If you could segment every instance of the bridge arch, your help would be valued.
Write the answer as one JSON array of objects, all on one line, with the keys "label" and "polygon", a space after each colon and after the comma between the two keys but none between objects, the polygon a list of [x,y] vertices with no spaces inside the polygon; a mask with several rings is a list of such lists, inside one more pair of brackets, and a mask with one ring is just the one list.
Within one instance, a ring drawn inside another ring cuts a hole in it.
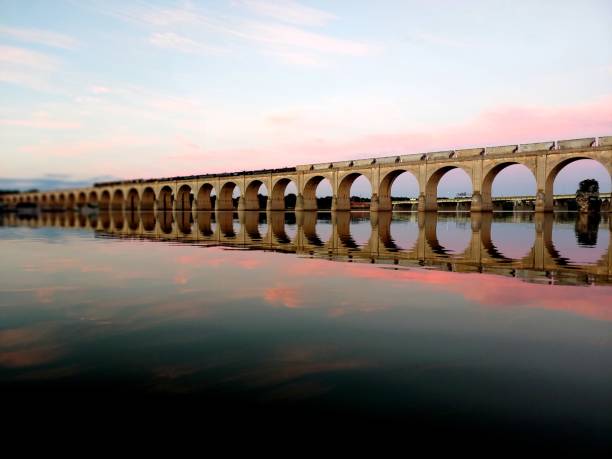
[{"label": "bridge arch", "polygon": [[88,203],[93,206],[97,206],[98,204],[98,193],[95,191],[91,191],[89,194],[88,199]]},{"label": "bridge arch", "polygon": [[126,210],[129,210],[134,211],[139,209],[140,200],[138,190],[134,188],[131,188],[128,192],[126,201],[125,206]]},{"label": "bridge arch", "polygon": [[545,185],[544,184],[543,196],[539,195],[541,190],[538,190],[539,198],[543,199],[543,202],[541,210],[548,211],[552,211],[554,208],[554,188],[555,180],[562,170],[569,165],[577,161],[584,160],[593,160],[600,164],[607,171],[610,181],[607,185],[609,186],[612,181],[612,158],[607,158],[595,153],[596,154],[584,154],[562,158],[548,164]]},{"label": "bridge arch", "polygon": [[105,210],[109,210],[111,205],[111,197],[110,190],[105,189],[107,190],[102,191],[101,195],[100,196],[100,209]]},{"label": "bridge arch", "polygon": [[173,210],[173,189],[167,185],[162,187],[159,193],[158,204],[158,210],[165,212]]},{"label": "bridge arch", "polygon": [[143,211],[152,212],[155,207],[155,193],[152,187],[147,187],[142,191],[142,196],[140,200],[140,210]]},{"label": "bridge arch", "polygon": [[[262,208],[266,208],[269,199],[268,192],[268,188],[263,180],[255,179],[250,181],[246,186],[244,197],[244,210],[259,210]],[[263,202],[260,202],[259,196],[264,194],[260,192],[263,188],[265,189],[266,203],[262,206]]]},{"label": "bridge arch", "polygon": [[[424,208],[420,205],[418,210],[435,211],[438,209],[438,187],[443,177],[452,170],[460,170],[464,171],[470,180],[473,188],[472,170],[459,165],[451,164],[449,165],[442,165],[430,172],[429,171],[425,186],[424,201]],[[418,198],[421,202],[421,197]]]},{"label": "bridge arch", "polygon": [[191,211],[192,207],[192,203],[194,198],[190,185],[184,184],[178,189],[177,193],[176,206],[176,210],[181,211]]},{"label": "bridge arch", "polygon": [[296,201],[297,201],[297,185],[291,178],[279,178],[272,183],[272,190],[268,199],[268,210],[285,210],[289,208],[296,208],[296,202],[290,203],[288,201],[286,193],[292,188],[294,192]]},{"label": "bridge arch", "polygon": [[59,208],[64,209],[66,208],[66,196],[64,193],[60,193],[58,197],[58,206]]},{"label": "bridge arch", "polygon": [[215,194],[216,194],[214,186],[210,183],[205,183],[200,186],[198,191],[197,198],[197,211],[209,211],[214,209],[214,202],[216,198]]},{"label": "bridge arch", "polygon": [[87,203],[87,196],[85,192],[83,191],[81,192],[79,192],[77,199],[77,206],[80,208],[84,207]]},{"label": "bridge arch", "polygon": [[418,188],[418,173],[410,169],[395,169],[385,172],[381,179],[378,194],[378,210],[384,211],[393,210],[391,197],[393,185],[399,177],[403,175],[410,176],[411,179],[415,181]]},{"label": "bridge arch", "polygon": [[69,210],[73,210],[76,205],[76,197],[74,193],[72,192],[68,194],[67,199],[67,207]]},{"label": "bridge arch", "polygon": [[112,201],[111,205],[113,210],[123,210],[125,203],[125,199],[123,191],[120,189],[116,189],[113,194]]},{"label": "bridge arch", "polygon": [[234,210],[234,197],[236,194],[241,197],[241,192],[240,188],[236,182],[232,181],[226,181],[221,187],[216,202],[216,209],[225,211],[226,210]]},{"label": "bridge arch", "polygon": [[[493,184],[496,178],[501,172],[510,168],[517,168],[514,166],[521,166],[531,172],[533,178],[534,190],[535,192],[536,184],[536,175],[533,166],[520,161],[503,161],[490,166],[483,171],[483,179],[481,187],[481,211],[492,211],[493,207],[492,194]],[[526,192],[525,192],[519,194],[529,194],[531,193]]]},{"label": "bridge arch", "polygon": [[304,184],[302,195],[303,199],[303,210],[318,210],[317,197],[317,188],[321,185],[325,180],[331,190],[333,200],[333,188],[331,185],[332,182],[331,177],[326,174],[321,174],[308,177]]},{"label": "bridge arch", "polygon": [[339,178],[338,188],[336,194],[336,210],[342,211],[347,210],[351,210],[351,192],[353,184],[362,177],[369,182],[369,191],[370,199],[377,201],[378,197],[374,191],[372,186],[371,175],[363,172],[351,172]]}]

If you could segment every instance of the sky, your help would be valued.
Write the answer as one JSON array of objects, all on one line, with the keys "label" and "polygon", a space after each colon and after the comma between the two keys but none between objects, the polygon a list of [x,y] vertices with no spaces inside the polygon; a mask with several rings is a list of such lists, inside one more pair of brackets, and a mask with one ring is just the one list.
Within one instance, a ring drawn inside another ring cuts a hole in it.
[{"label": "sky", "polygon": [[[280,167],[300,164],[468,147],[612,135],[612,5],[611,1],[355,1],[228,0],[210,1],[0,1],[0,187],[55,186],[86,183],[99,179],[156,177]],[[568,166],[557,179],[554,191],[573,193],[579,180],[592,177],[599,179],[603,191],[610,191],[610,178],[601,165],[586,161]],[[494,194],[523,194],[535,187],[531,174],[517,166],[500,175],[494,185]],[[458,171],[440,183],[440,196],[470,190],[469,180]],[[412,187],[406,177],[392,192],[401,195]]]}]

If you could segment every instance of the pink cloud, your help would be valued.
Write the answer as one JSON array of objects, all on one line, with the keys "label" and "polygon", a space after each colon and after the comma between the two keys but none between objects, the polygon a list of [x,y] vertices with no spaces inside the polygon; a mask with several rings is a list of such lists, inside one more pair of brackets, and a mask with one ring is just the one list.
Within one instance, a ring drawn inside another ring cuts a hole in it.
[{"label": "pink cloud", "polygon": [[[612,124],[612,94],[592,102],[569,106],[553,107],[531,106],[500,106],[485,110],[476,117],[461,124],[433,127],[428,130],[411,131],[371,134],[344,140],[332,140],[321,138],[305,141],[295,141],[296,131],[302,125],[310,122],[295,111],[267,116],[266,122],[274,127],[276,140],[267,148],[254,147],[233,149],[195,148],[185,148],[167,157],[168,161],[173,162],[178,159],[200,164],[205,160],[208,165],[206,172],[252,169],[348,159],[363,157],[415,153],[445,149],[532,142],[609,134]],[[204,172],[191,166],[184,169],[183,173]],[[286,151],[291,151],[291,161],[279,160],[286,157]]]},{"label": "pink cloud", "polygon": [[158,47],[177,51],[190,54],[217,54],[225,51],[223,48],[212,46],[172,32],[155,32],[149,38],[149,43]]},{"label": "pink cloud", "polygon": [[20,127],[38,129],[60,130],[69,129],[78,129],[81,125],[77,122],[63,121],[51,119],[2,119],[0,122],[0,126]]},{"label": "pink cloud", "polygon": [[301,294],[297,288],[278,286],[276,287],[272,287],[265,289],[264,295],[264,299],[271,304],[281,304],[290,309],[299,308],[302,304]]},{"label": "pink cloud", "polygon": [[3,36],[23,41],[54,47],[66,49],[73,49],[77,47],[77,40],[67,35],[51,31],[39,29],[27,28],[20,28],[0,26],[0,36]]},{"label": "pink cloud", "polygon": [[318,161],[326,161],[357,156],[375,156],[388,153],[413,153],[443,149],[530,142],[609,134],[612,127],[612,94],[593,102],[571,106],[553,107],[527,106],[501,106],[488,109],[473,119],[459,125],[437,126],[429,130],[374,134],[347,141],[328,141],[319,139],[293,146],[292,151],[302,158],[313,157]]},{"label": "pink cloud", "polygon": [[274,1],[256,0],[240,0],[240,3],[256,13],[261,15],[270,17],[280,21],[299,25],[312,26],[322,26],[336,17],[334,15],[325,11],[301,5],[299,3],[289,0],[278,0]]}]

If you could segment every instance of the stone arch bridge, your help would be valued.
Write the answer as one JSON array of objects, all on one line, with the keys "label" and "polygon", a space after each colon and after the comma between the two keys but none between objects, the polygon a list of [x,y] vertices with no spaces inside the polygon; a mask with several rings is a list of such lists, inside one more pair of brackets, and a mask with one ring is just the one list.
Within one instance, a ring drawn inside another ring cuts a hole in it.
[{"label": "stone arch bridge", "polygon": [[[553,187],[556,176],[568,164],[581,159],[592,159],[602,164],[612,177],[612,136],[601,137],[490,147],[451,150],[435,152],[303,165],[278,169],[166,178],[98,183],[86,188],[0,195],[3,205],[11,208],[23,203],[32,203],[44,210],[61,210],[92,206],[105,210],[167,211],[180,210],[260,210],[258,192],[263,184],[269,192],[266,210],[286,210],[285,193],[287,186],[293,181],[297,190],[296,211],[317,210],[316,190],[319,183],[325,179],[329,180],[333,190],[332,211],[351,210],[350,191],[352,183],[360,176],[366,176],[372,186],[370,211],[392,211],[391,188],[394,180],[403,173],[413,174],[419,185],[418,211],[437,211],[437,188],[441,178],[451,170],[459,168],[467,173],[472,183],[471,212],[487,212],[493,210],[491,191],[494,178],[505,168],[514,164],[524,165],[533,173],[537,186],[535,210],[539,212],[553,211]],[[523,190],[516,190],[517,194],[525,194]],[[234,197],[239,195],[236,206]]]}]

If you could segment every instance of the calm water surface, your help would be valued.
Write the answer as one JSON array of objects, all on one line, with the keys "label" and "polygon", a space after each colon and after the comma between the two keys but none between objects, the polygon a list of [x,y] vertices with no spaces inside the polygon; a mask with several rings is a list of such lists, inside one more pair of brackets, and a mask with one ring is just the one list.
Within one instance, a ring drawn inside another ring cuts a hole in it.
[{"label": "calm water surface", "polygon": [[400,213],[369,218],[368,214],[294,214],[290,213],[112,214],[52,214],[29,218],[7,215],[0,217],[0,388],[3,401],[35,398],[92,399],[186,400],[206,410],[288,414],[305,418],[336,416],[342,419],[402,423],[411,427],[505,433],[603,447],[609,445],[612,423],[612,263],[609,217],[587,218],[574,215],[497,214],[486,216],[455,214],[421,215]]}]

